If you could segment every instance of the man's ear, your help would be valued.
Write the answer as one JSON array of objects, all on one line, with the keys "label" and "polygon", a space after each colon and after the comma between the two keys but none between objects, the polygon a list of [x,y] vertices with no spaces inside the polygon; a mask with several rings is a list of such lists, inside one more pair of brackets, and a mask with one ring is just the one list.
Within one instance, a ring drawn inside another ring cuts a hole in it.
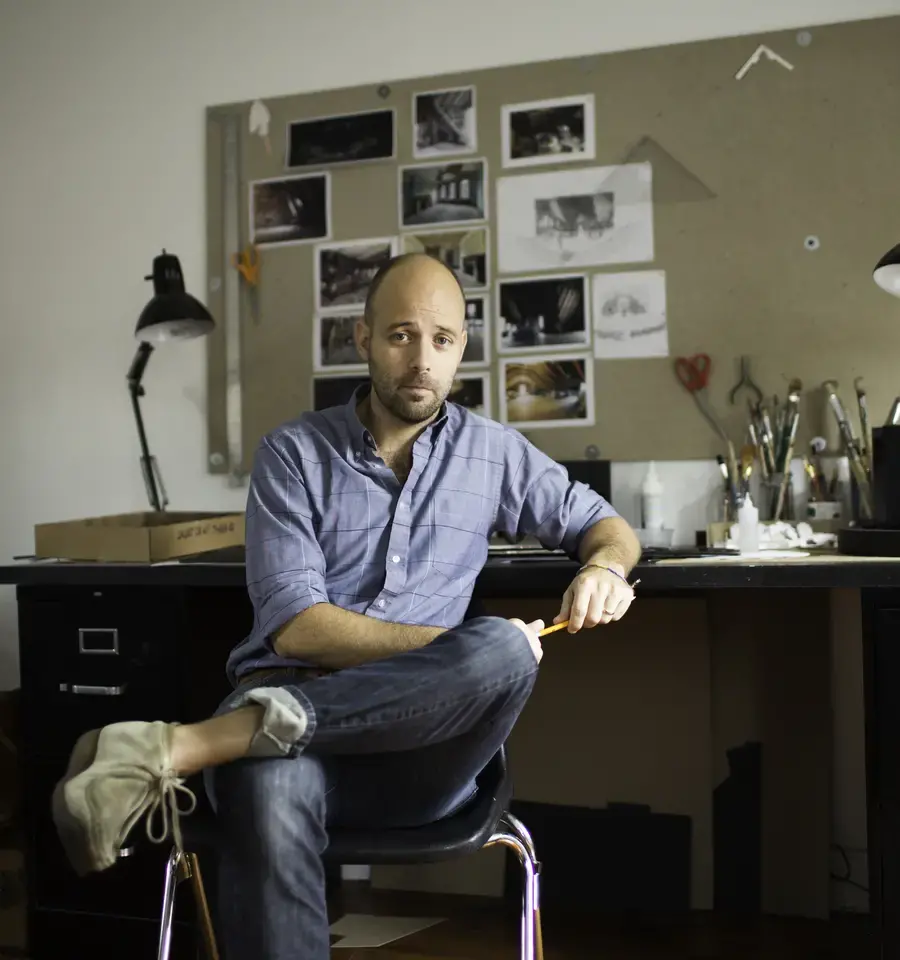
[{"label": "man's ear", "polygon": [[363,361],[368,361],[371,338],[371,328],[366,322],[364,317],[359,317],[355,323],[354,332],[354,338],[358,354]]}]

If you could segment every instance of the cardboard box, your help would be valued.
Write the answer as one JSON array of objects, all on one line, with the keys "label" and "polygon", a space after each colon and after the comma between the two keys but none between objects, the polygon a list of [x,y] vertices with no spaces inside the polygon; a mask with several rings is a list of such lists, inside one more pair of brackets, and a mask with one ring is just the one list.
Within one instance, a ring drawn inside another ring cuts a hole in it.
[{"label": "cardboard box", "polygon": [[157,562],[243,544],[245,539],[245,514],[186,512],[144,512],[114,515],[35,525],[35,557],[90,561],[123,562]]}]

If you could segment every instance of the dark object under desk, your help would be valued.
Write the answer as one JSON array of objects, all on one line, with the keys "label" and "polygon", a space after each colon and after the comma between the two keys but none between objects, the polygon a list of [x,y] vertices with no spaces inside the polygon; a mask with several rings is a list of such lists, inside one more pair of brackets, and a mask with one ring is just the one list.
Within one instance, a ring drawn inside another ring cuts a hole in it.
[{"label": "dark object under desk", "polygon": [[[19,609],[23,718],[22,770],[27,851],[30,957],[36,960],[95,958],[100,950],[138,960],[154,958],[166,848],[145,850],[103,874],[78,879],[65,863],[49,814],[49,795],[66,764],[72,744],[83,730],[124,719],[196,720],[208,716],[229,689],[222,668],[228,652],[250,627],[252,613],[245,587],[243,564],[238,556],[232,563],[134,564],[40,563],[0,567],[0,583],[16,583]],[[900,960],[900,627],[900,561],[834,559],[827,562],[743,564],[727,561],[642,564],[634,575],[641,578],[640,594],[703,593],[724,588],[799,589],[850,587],[861,589],[865,654],[870,887],[873,920],[885,960]],[[557,601],[577,567],[570,560],[490,560],[478,581],[475,598],[547,597]],[[172,956],[193,957],[191,898],[181,896],[177,919],[182,927]]]}]

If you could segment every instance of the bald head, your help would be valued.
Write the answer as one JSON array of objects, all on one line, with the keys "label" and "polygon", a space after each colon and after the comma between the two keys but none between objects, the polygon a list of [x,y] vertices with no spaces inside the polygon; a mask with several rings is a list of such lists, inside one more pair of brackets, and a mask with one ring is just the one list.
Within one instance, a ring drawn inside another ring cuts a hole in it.
[{"label": "bald head", "polygon": [[434,296],[440,298],[449,297],[450,301],[457,299],[462,309],[463,323],[465,319],[465,292],[455,272],[438,259],[427,253],[415,252],[402,254],[391,259],[379,269],[370,284],[365,305],[365,320],[371,327],[376,316],[377,302],[383,293],[387,299],[396,296],[396,288],[408,298],[414,291],[421,296],[430,286]]},{"label": "bald head", "polygon": [[395,257],[377,273],[370,285],[363,318],[357,321],[355,332],[359,353],[368,363],[373,395],[388,412],[405,423],[419,424],[434,416],[450,391],[467,342],[465,295],[456,274],[438,259],[422,252]]}]

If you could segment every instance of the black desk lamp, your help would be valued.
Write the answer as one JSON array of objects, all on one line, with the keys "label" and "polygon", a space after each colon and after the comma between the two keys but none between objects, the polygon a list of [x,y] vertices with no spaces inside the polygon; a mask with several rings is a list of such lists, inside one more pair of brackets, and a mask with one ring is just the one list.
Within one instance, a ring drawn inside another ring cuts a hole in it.
[{"label": "black desk lamp", "polygon": [[153,281],[154,296],[140,314],[134,334],[140,343],[127,375],[127,380],[141,448],[141,466],[149,501],[154,511],[165,511],[168,501],[160,472],[156,460],[149,451],[139,400],[145,393],[141,381],[155,343],[180,339],[189,339],[209,333],[214,328],[214,322],[209,312],[198,300],[186,293],[183,276],[178,258],[164,251],[153,260],[153,273],[143,279]]},{"label": "black desk lamp", "polygon": [[900,298],[900,243],[882,257],[874,269],[873,274],[874,281],[884,290]]}]

